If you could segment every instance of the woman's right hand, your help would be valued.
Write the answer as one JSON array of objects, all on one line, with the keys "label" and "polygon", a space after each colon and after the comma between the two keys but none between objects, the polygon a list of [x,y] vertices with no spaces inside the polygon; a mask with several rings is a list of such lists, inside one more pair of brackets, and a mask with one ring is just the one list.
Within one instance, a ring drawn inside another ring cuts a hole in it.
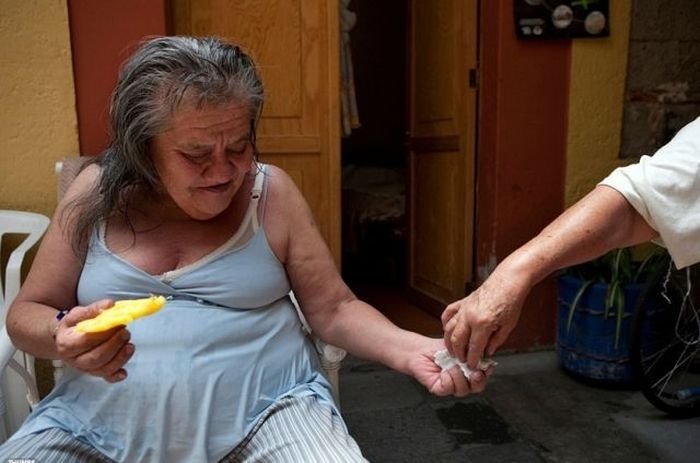
[{"label": "woman's right hand", "polygon": [[107,331],[96,333],[82,333],[75,330],[75,325],[80,321],[93,318],[106,309],[113,305],[113,300],[104,299],[84,307],[77,306],[68,312],[59,322],[54,333],[56,350],[61,360],[75,369],[100,377],[111,383],[122,381],[127,377],[127,371],[123,368],[134,352],[134,345],[129,343],[130,334],[124,325]]}]

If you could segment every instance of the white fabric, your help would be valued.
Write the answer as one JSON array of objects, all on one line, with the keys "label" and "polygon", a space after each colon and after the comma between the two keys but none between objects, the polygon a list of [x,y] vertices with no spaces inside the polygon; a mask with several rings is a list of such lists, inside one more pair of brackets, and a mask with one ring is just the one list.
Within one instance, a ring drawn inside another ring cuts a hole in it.
[{"label": "white fabric", "polygon": [[623,195],[648,224],[658,232],[660,239],[654,241],[667,248],[676,266],[682,268],[700,261],[700,117],[686,126],[667,144],[660,149],[652,156],[643,156],[638,163],[616,169],[599,184],[612,187]]},{"label": "white fabric", "polygon": [[466,362],[462,362],[448,352],[447,349],[436,351],[434,355],[434,360],[437,365],[440,366],[443,371],[448,370],[458,365],[466,378],[471,382],[471,375],[477,371],[485,372],[490,366],[498,365],[492,359],[480,360],[477,366],[477,370],[470,369]]}]

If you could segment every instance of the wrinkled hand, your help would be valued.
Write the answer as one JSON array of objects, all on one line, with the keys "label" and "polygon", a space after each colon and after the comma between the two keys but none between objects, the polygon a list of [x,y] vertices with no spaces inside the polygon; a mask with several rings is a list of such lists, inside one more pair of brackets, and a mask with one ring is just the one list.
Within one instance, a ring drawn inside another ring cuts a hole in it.
[{"label": "wrinkled hand", "polygon": [[458,366],[443,372],[441,368],[433,361],[433,356],[437,351],[446,348],[442,339],[432,339],[428,340],[417,356],[410,362],[409,369],[412,375],[433,394],[439,396],[447,396],[451,395],[462,397],[472,393],[479,393],[483,391],[486,385],[488,377],[492,371],[492,367],[484,373],[478,372],[472,374],[472,381],[468,381]]},{"label": "wrinkled hand", "polygon": [[479,360],[486,356],[492,356],[495,352],[505,341],[517,324],[522,306],[530,288],[516,283],[518,282],[504,280],[494,273],[475,291],[465,298],[447,306],[441,317],[444,331],[444,342],[449,352],[461,361],[466,361],[471,370],[475,368]]},{"label": "wrinkled hand", "polygon": [[133,354],[135,345],[129,343],[130,333],[124,326],[117,327],[104,332],[88,334],[78,332],[74,328],[78,322],[95,317],[104,310],[112,306],[113,300],[100,300],[86,307],[78,306],[73,309],[60,321],[55,333],[55,341],[56,349],[62,361],[76,369],[102,378],[111,383],[117,382],[126,378],[127,374],[123,367]]}]

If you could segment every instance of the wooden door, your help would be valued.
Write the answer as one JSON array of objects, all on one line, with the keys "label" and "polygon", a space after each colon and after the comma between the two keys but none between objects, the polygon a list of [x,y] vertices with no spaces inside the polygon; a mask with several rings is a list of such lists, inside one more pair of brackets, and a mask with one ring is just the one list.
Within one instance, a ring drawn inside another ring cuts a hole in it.
[{"label": "wooden door", "polygon": [[477,66],[477,0],[412,0],[410,9],[409,42],[409,255],[408,284],[409,293],[420,304],[434,312],[441,312],[445,304],[465,296],[465,283],[471,281],[472,274],[476,100],[476,89],[470,83]]},{"label": "wooden door", "polygon": [[251,54],[260,68],[265,88],[266,99],[257,135],[258,145],[262,161],[278,165],[291,175],[308,201],[321,231],[336,259],[336,263],[340,263],[340,175],[338,1],[332,0],[171,0],[170,5],[171,33],[196,36],[213,35],[230,40],[240,45]]}]

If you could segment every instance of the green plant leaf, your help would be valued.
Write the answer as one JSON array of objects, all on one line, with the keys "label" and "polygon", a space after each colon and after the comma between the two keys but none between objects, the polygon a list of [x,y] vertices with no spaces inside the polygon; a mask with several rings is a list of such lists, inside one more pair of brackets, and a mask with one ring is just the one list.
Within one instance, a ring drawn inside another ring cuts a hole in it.
[{"label": "green plant leaf", "polygon": [[625,305],[625,296],[623,288],[621,286],[617,286],[616,297],[615,295],[616,320],[615,341],[614,345],[616,350],[618,349],[619,341],[621,330],[622,322],[624,317]]},{"label": "green plant leaf", "polygon": [[626,283],[632,282],[634,274],[634,270],[636,265],[632,258],[632,254],[630,248],[623,248],[621,251],[622,254],[620,266],[620,278],[621,282]]},{"label": "green plant leaf", "polygon": [[605,297],[604,314],[604,319],[607,320],[615,303],[616,292],[620,285],[619,280],[613,280],[609,285],[607,289]]},{"label": "green plant leaf", "polygon": [[612,280],[619,280],[620,273],[621,263],[623,256],[623,248],[617,249],[614,253],[614,257],[612,273]]},{"label": "green plant leaf", "polygon": [[638,267],[633,279],[633,283],[639,282],[641,277],[654,259],[654,254],[652,253],[642,260]]},{"label": "green plant leaf", "polygon": [[593,280],[588,280],[583,282],[570,305],[567,320],[567,326],[566,324],[567,333],[569,332],[575,312],[579,304],[579,302],[586,290],[594,283]]},{"label": "green plant leaf", "polygon": [[665,250],[659,248],[648,254],[639,264],[632,280],[633,283],[644,283],[661,267],[668,267],[668,255]]},{"label": "green plant leaf", "polygon": [[622,286],[630,283],[643,283],[661,267],[668,265],[668,256],[666,251],[660,248],[648,253],[642,261],[634,261],[631,248],[620,248],[609,252],[593,260],[563,269],[562,274],[570,275],[581,280],[592,280],[609,285],[618,280]]},{"label": "green plant leaf", "polygon": [[[651,277],[656,278],[670,265],[670,257],[665,249],[658,247],[647,254],[641,261],[634,260],[631,248],[622,248],[613,250],[593,260],[564,269],[562,273],[577,278],[583,282],[570,306],[566,325],[567,333],[572,328],[574,315],[581,302],[581,298],[590,285],[598,282],[607,285],[603,303],[603,316],[606,321],[610,317],[616,317],[614,347],[618,350],[622,333],[622,324],[627,316],[625,312],[625,295],[624,288],[629,284],[645,284],[649,282]],[[665,290],[671,294],[680,291],[671,279],[667,284]]]}]

